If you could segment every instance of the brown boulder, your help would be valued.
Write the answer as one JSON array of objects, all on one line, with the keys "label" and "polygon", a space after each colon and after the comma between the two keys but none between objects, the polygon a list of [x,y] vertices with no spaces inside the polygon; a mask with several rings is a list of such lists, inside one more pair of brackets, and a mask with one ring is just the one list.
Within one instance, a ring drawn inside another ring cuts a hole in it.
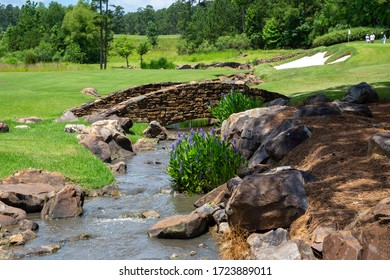
[{"label": "brown boulder", "polygon": [[195,213],[188,215],[177,215],[164,219],[160,221],[147,230],[150,237],[164,238],[169,239],[187,239],[194,238],[203,234],[208,231],[208,222],[207,215],[202,213]]},{"label": "brown boulder", "polygon": [[73,187],[68,186],[50,198],[46,201],[42,210],[41,215],[42,219],[56,219],[76,217],[81,216],[83,212],[84,194],[83,192]]},{"label": "brown boulder", "polygon": [[6,205],[6,204],[0,201],[0,226],[14,225],[23,220],[26,219],[26,213],[24,210]]},{"label": "brown boulder", "polygon": [[13,175],[2,180],[0,180],[0,184],[35,184],[37,183],[42,184],[46,184],[54,186],[59,186],[63,187],[66,183],[66,179],[61,173],[57,172],[50,172],[46,170],[36,169],[23,169],[13,174]]},{"label": "brown boulder", "polygon": [[323,242],[323,259],[328,260],[358,260],[362,259],[362,249],[363,249],[358,240],[354,237],[350,231],[338,231],[333,233],[326,236]]},{"label": "brown boulder", "polygon": [[226,206],[226,211],[228,215],[228,221],[230,225],[243,228],[249,231],[261,231],[289,227],[293,221],[305,213],[308,206],[308,202],[304,188],[305,181],[301,173],[297,170],[285,170],[272,173],[246,176],[234,191]]},{"label": "brown boulder", "polygon": [[134,151],[138,152],[141,151],[148,151],[155,150],[159,140],[158,139],[146,138],[140,138],[142,139],[138,139],[136,143],[133,146]]},{"label": "brown boulder", "polygon": [[157,138],[161,140],[166,140],[168,135],[168,134],[167,130],[156,121],[151,121],[153,122],[150,122],[148,127],[143,131],[143,135],[146,137],[151,138]]},{"label": "brown boulder", "polygon": [[210,204],[217,205],[221,203],[226,203],[230,197],[230,192],[227,187],[227,184],[225,183],[211,191],[197,200],[194,204],[195,207],[200,207],[204,205],[205,204]]},{"label": "brown boulder", "polygon": [[34,117],[29,117],[25,118],[19,118],[14,121],[17,122],[27,124],[33,124],[38,123],[43,121],[43,119],[42,118]]},{"label": "brown boulder", "polygon": [[101,96],[97,91],[95,88],[85,88],[80,92],[83,94],[90,95],[95,97],[99,97]]}]

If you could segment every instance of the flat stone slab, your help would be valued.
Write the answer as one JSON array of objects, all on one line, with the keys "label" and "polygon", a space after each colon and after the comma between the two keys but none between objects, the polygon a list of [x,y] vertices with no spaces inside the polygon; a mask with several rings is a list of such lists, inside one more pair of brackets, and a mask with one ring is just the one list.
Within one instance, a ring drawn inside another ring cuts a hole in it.
[{"label": "flat stone slab", "polygon": [[64,188],[64,186],[56,186],[45,184],[36,183],[38,184],[0,184],[0,201],[1,201],[10,206],[22,209],[28,213],[40,212],[43,207],[45,198],[52,192],[57,192]]}]

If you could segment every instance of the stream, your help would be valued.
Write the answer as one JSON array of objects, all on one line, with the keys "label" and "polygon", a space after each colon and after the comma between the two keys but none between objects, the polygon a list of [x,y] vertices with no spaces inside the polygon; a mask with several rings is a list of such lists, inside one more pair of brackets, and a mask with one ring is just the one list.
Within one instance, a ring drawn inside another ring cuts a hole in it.
[{"label": "stream", "polygon": [[[188,214],[195,209],[193,203],[200,197],[196,196],[189,197],[181,194],[176,195],[161,191],[170,190],[169,176],[165,172],[169,159],[169,149],[159,145],[155,151],[140,152],[127,161],[127,174],[116,178],[122,194],[119,198],[101,197],[86,200],[84,204],[84,215],[78,218],[48,221],[42,221],[37,214],[28,217],[39,224],[38,237],[27,243],[25,247],[36,247],[57,244],[61,244],[61,249],[56,254],[30,258],[31,259],[84,260],[123,260],[127,259],[140,260],[163,260],[170,259],[174,254],[176,259],[218,259],[218,249],[214,238],[208,233],[197,238],[189,240],[157,239],[149,238],[146,230],[159,220],[155,218],[141,219],[137,213],[147,210],[156,210],[164,218],[178,214]],[[80,236],[87,236],[87,239],[80,239]],[[163,142],[169,147],[170,142]]]}]

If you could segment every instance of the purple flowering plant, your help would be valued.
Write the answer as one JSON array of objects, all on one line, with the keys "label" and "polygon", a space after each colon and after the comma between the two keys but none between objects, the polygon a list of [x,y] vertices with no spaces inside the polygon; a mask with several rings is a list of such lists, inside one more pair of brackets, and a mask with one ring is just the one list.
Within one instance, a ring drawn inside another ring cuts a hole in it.
[{"label": "purple flowering plant", "polygon": [[216,134],[214,128],[209,134],[201,129],[199,130],[192,130],[188,135],[181,133],[178,134],[178,139],[171,145],[170,159],[167,172],[171,177],[172,187],[175,191],[186,192],[191,194],[206,193],[217,187],[236,175],[238,171],[246,162],[237,151],[237,147],[227,141],[221,140],[220,136]]}]

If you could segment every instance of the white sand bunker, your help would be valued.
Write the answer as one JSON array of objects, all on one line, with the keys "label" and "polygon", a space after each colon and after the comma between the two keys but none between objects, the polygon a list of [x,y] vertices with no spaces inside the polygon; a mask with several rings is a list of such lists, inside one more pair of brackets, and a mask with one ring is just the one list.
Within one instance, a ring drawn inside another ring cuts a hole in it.
[{"label": "white sand bunker", "polygon": [[[321,52],[311,56],[303,57],[303,58],[284,64],[277,66],[273,67],[278,70],[282,69],[297,68],[301,68],[311,66],[324,65],[326,61],[330,57],[325,57],[326,52]],[[347,55],[334,61],[328,64],[332,64],[344,61],[350,57],[352,55]]]}]

